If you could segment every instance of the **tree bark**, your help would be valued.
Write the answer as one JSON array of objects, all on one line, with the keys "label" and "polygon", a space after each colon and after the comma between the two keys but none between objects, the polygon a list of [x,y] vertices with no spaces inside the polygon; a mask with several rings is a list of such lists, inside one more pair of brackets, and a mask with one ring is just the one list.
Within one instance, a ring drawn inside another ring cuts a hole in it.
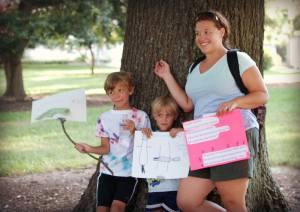
[{"label": "tree bark", "polygon": [[[204,0],[200,1],[194,0],[128,0],[127,21],[121,67],[121,71],[131,72],[134,77],[136,85],[135,93],[132,100],[134,106],[145,111],[150,115],[150,104],[153,99],[158,96],[167,94],[168,90],[162,80],[158,79],[153,73],[153,68],[156,61],[162,58],[166,60],[170,65],[173,74],[182,87],[184,88],[188,67],[199,53],[194,44],[194,34],[193,27],[196,14],[203,10],[214,9],[219,11],[227,17],[231,24],[231,40],[232,48],[237,48],[248,53],[256,62],[262,72],[262,64],[264,28],[264,0]],[[268,158],[267,145],[265,138],[265,132],[264,119],[262,119],[260,131],[260,149],[256,162],[255,178],[250,181],[247,197],[247,206],[249,211],[289,211],[288,205],[272,177]],[[143,183],[139,194],[140,200],[132,206],[130,211],[143,211],[147,188]],[[261,117],[265,118],[265,111],[262,111]],[[218,201],[214,194],[212,198]],[[83,204],[82,199],[78,204]],[[85,201],[92,201],[92,196],[90,199]]]},{"label": "tree bark", "polygon": [[9,43],[5,48],[1,48],[0,55],[0,59],[3,64],[6,80],[6,89],[3,95],[4,99],[16,100],[21,101],[25,99],[26,95],[23,82],[22,67],[22,62],[21,60],[23,56],[26,47],[28,43],[28,39],[20,39],[14,38],[14,33],[8,34],[3,35],[8,40],[13,40],[13,42]]},{"label": "tree bark", "polygon": [[83,212],[92,212],[96,210],[96,190],[97,178],[99,170],[99,162],[98,162],[95,173],[92,176],[86,189],[81,197],[80,201],[75,207],[73,210],[74,211]]},{"label": "tree bark", "polygon": [[22,68],[22,61],[21,63],[22,54],[9,54],[9,55],[3,58],[3,61],[6,80],[6,89],[4,94],[3,95],[4,98],[7,98],[15,100],[23,100],[27,96],[26,95],[23,83]]}]

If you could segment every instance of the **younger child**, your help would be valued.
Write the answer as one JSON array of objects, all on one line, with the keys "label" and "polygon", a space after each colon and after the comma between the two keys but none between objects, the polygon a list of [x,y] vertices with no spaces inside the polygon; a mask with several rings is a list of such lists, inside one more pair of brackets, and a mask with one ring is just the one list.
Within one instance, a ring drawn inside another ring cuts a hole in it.
[{"label": "younger child", "polygon": [[97,146],[92,146],[82,143],[75,146],[77,150],[83,153],[93,153],[103,155],[102,159],[109,169],[101,165],[97,185],[96,201],[97,205],[97,212],[106,211],[125,211],[125,207],[132,197],[139,179],[131,177],[131,173],[133,146],[133,135],[135,131],[150,126],[150,122],[146,113],[130,106],[129,97],[134,93],[134,85],[130,74],[125,72],[115,72],[108,75],[104,87],[106,93],[110,99],[114,106],[112,110],[102,113],[96,124],[96,136],[101,139],[101,145]]},{"label": "younger child", "polygon": [[[146,207],[146,211],[168,211],[172,212],[175,211],[179,211],[176,202],[177,191],[179,183],[179,179],[148,179],[148,201]],[[173,128],[174,122],[177,118],[178,114],[178,107],[176,103],[172,98],[167,96],[157,97],[152,103],[151,107],[152,111],[152,115],[160,132],[169,132],[172,137],[176,136],[178,132],[183,131],[183,128]],[[142,129],[142,131],[147,137],[151,136],[151,131],[148,127],[148,129]]]}]

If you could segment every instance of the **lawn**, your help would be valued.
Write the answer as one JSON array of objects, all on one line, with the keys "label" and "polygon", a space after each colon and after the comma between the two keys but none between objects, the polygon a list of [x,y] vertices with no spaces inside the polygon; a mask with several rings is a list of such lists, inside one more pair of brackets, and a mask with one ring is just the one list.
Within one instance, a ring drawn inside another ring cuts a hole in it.
[{"label": "lawn", "polygon": [[[67,139],[63,132],[59,121],[45,121],[32,124],[30,122],[30,112],[0,112],[0,128],[1,132],[0,139],[0,176],[25,174],[28,173],[42,172],[70,168],[77,168],[91,165],[96,163],[96,161],[86,155],[79,153]],[[65,124],[67,131],[74,140],[78,142],[85,142],[94,145],[99,144],[99,140],[95,136],[95,127],[96,119],[100,113],[112,107],[109,106],[104,106],[97,108],[89,108],[87,112],[87,123],[65,122]]]},{"label": "lawn", "polygon": [[293,166],[300,167],[300,124],[300,100],[299,96],[300,92],[300,87],[270,87],[269,85],[270,99],[267,107],[266,130],[266,135],[268,144],[268,148],[270,160],[272,165],[288,165]]},{"label": "lawn", "polygon": [[[30,124],[30,111],[24,112],[0,112],[0,176],[17,175],[39,172],[43,172],[61,169],[84,167],[88,166],[95,165],[96,161],[83,154],[78,153],[69,142],[65,136],[58,121],[46,121],[35,124]],[[300,159],[298,151],[300,147],[300,136],[299,125],[300,121],[299,106],[300,101],[299,96],[300,87],[277,87],[271,86],[269,90],[271,98],[267,106],[268,108],[266,123],[267,140],[270,160],[272,165],[286,165],[300,167]],[[107,74],[117,70],[112,68],[98,67],[94,76],[90,75],[90,71],[86,67],[57,64],[26,64],[24,67],[24,80],[26,92],[31,95],[36,95],[42,93],[52,93],[79,88],[83,88],[87,90],[87,94],[104,93],[102,88],[104,80]],[[83,141],[95,145],[99,142],[95,137],[95,123],[96,119],[100,113],[111,107],[110,106],[92,107],[87,109],[87,123],[66,123],[67,130],[74,140],[79,141]],[[3,71],[0,70],[0,91],[4,91]],[[267,75],[275,75],[279,73],[266,72]],[[284,73],[287,74],[296,74],[294,73]]]},{"label": "lawn", "polygon": [[[27,94],[32,95],[54,93],[67,90],[82,88],[86,90],[86,94],[105,94],[103,87],[104,80],[108,73],[119,70],[117,68],[100,66],[102,67],[96,67],[94,71],[95,73],[93,76],[87,66],[81,65],[59,64],[23,64],[23,72],[24,86]],[[0,96],[4,93],[5,86],[5,82],[4,71],[0,67]]]}]

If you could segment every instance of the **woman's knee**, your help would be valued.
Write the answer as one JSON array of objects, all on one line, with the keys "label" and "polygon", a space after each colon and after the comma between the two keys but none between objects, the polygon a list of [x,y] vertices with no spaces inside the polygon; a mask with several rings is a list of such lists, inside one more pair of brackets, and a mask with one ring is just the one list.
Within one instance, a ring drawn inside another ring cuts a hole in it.
[{"label": "woman's knee", "polygon": [[242,179],[237,179],[229,181],[217,182],[216,185],[219,193],[221,197],[223,203],[226,209],[232,211],[246,211],[246,205],[245,200],[249,179],[247,178],[240,178]]},{"label": "woman's knee", "polygon": [[228,197],[222,197],[222,201],[226,209],[230,211],[247,211],[246,206],[245,200],[240,198],[236,198],[236,199]]},{"label": "woman's knee", "polygon": [[195,209],[196,208],[197,208],[202,205],[205,199],[201,199],[201,198],[196,200],[193,198],[192,198],[188,195],[184,196],[177,196],[177,206],[183,211],[191,211]]},{"label": "woman's knee", "polygon": [[193,177],[189,177],[180,181],[179,189],[177,195],[177,204],[180,209],[184,211],[191,211],[195,208],[197,208],[201,206],[205,200],[209,192],[214,188],[214,185],[211,180]]}]

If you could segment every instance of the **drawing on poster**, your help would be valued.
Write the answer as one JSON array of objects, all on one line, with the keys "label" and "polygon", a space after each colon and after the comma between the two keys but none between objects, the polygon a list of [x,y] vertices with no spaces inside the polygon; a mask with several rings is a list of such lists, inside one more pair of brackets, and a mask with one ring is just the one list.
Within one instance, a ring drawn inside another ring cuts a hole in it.
[{"label": "drawing on poster", "polygon": [[71,91],[60,93],[50,96],[44,98],[39,100],[33,101],[32,105],[31,122],[35,122],[45,120],[51,120],[61,118],[72,121],[77,121],[86,122],[86,100],[85,93],[83,89],[78,89]]},{"label": "drawing on poster", "polygon": [[51,109],[50,109],[41,114],[37,117],[36,116],[36,120],[41,120],[49,118],[50,119],[56,116],[57,114],[60,117],[65,116],[65,117],[70,114],[70,109],[68,108],[53,108]]},{"label": "drawing on poster", "polygon": [[194,170],[209,167],[220,165],[237,161],[248,159],[250,156],[247,140],[240,110],[237,109],[229,113],[227,113],[221,116],[211,115],[207,115],[201,118],[183,123],[184,131],[186,138],[191,170]]},{"label": "drawing on poster", "polygon": [[148,162],[148,150],[149,152],[148,148],[151,147],[147,145],[147,140],[148,140],[146,136],[144,135],[142,135],[141,142],[142,142],[139,149],[139,164],[140,170],[144,175],[145,173],[145,166]]},{"label": "drawing on poster", "polygon": [[186,177],[188,173],[189,165],[186,144],[183,133],[179,133],[174,139],[169,134],[169,132],[153,132],[151,138],[148,138],[139,131],[136,131],[135,135],[133,157],[132,176],[136,177],[149,178],[155,178],[174,179]]}]

